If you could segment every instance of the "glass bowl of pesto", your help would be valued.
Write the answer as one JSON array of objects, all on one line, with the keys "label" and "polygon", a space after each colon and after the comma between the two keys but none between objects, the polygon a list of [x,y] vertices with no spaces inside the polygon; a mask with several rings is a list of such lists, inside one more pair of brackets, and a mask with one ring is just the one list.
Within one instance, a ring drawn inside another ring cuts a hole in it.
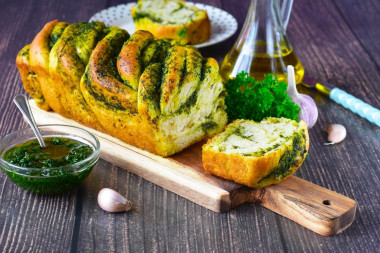
[{"label": "glass bowl of pesto", "polygon": [[18,130],[9,134],[0,140],[0,167],[5,173],[16,185],[36,194],[53,195],[64,193],[78,186],[89,175],[99,159],[100,147],[99,141],[95,135],[83,129],[72,126],[54,124],[56,125],[42,125],[38,127],[46,144],[46,148],[42,148],[39,144],[31,128],[23,129]]}]

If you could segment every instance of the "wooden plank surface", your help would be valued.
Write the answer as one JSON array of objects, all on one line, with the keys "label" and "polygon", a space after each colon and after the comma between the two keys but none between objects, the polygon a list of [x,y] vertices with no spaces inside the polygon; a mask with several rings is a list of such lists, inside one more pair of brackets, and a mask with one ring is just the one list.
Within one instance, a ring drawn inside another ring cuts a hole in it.
[{"label": "wooden plank surface", "polygon": [[[227,213],[215,213],[151,183],[108,162],[101,160],[84,184],[76,190],[60,197],[42,197],[27,193],[12,184],[4,174],[0,172],[0,250],[7,252],[207,252],[377,252],[380,244],[380,129],[314,91],[302,89],[314,97],[319,109],[319,117],[316,126],[310,131],[311,143],[309,156],[296,176],[354,199],[359,203],[355,221],[346,231],[334,237],[323,237],[258,205],[247,203]],[[380,109],[380,84],[378,29],[380,1],[374,0],[363,1],[355,0],[323,0],[319,1],[297,0],[294,4],[287,32],[291,43],[309,75],[320,80],[329,82],[351,93]],[[109,1],[97,0],[73,1],[21,0],[17,1],[3,1],[0,10],[0,98],[0,136],[26,126],[16,108],[11,102],[15,94],[24,93],[14,62],[17,52],[35,36],[45,23],[57,18],[71,23],[89,19],[98,10],[129,1],[113,0]],[[132,212],[124,214],[108,214],[99,209],[96,202],[97,192],[104,187],[114,188],[133,201],[135,208]],[[198,0],[200,2],[216,6],[229,12],[236,17],[241,29],[249,1]],[[329,123],[339,123],[346,126],[348,134],[346,140],[338,145],[326,147],[322,144],[326,141],[326,135],[322,129]],[[202,49],[202,54],[221,60],[236,39],[237,34],[233,38],[212,47]]]},{"label": "wooden plank surface", "polygon": [[37,125],[56,124],[72,125],[83,128],[97,136],[101,145],[100,157],[110,162],[191,201],[216,212],[227,212],[246,202],[256,202],[281,215],[288,218],[317,233],[326,236],[331,236],[341,232],[351,225],[354,219],[357,205],[355,201],[347,197],[293,176],[277,185],[268,186],[262,189],[254,189],[205,173],[203,168],[201,155],[202,143],[198,143],[172,156],[165,158],[137,148],[106,134],[84,126],[70,119],[61,116],[55,113],[42,110],[37,107],[34,100],[30,100],[31,107]]}]

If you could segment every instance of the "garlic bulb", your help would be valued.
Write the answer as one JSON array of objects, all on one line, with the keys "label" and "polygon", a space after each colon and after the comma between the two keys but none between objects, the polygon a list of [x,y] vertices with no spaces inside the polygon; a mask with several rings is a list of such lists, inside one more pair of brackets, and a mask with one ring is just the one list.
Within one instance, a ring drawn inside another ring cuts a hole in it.
[{"label": "garlic bulb", "polygon": [[287,94],[291,97],[292,101],[299,105],[301,109],[298,118],[298,120],[303,120],[306,124],[308,129],[312,128],[315,124],[317,120],[318,116],[318,110],[316,105],[314,101],[310,96],[303,94],[299,94],[296,88],[296,86],[294,70],[293,66],[289,65],[287,67],[288,79],[288,83]]},{"label": "garlic bulb", "polygon": [[343,125],[337,124],[331,124],[327,126],[325,130],[328,134],[328,139],[329,143],[325,143],[325,145],[330,145],[338,143],[344,140],[346,136],[346,129]]},{"label": "garlic bulb", "polygon": [[99,206],[104,210],[108,212],[116,212],[129,211],[132,207],[132,203],[123,196],[117,192],[111,189],[107,188],[103,188],[99,193],[97,198]]}]

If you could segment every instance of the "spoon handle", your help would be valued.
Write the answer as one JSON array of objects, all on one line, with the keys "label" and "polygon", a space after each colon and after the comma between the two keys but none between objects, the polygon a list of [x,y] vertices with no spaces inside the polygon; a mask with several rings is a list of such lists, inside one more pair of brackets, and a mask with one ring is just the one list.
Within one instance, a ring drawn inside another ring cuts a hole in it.
[{"label": "spoon handle", "polygon": [[13,101],[26,119],[33,131],[36,136],[39,143],[41,147],[45,148],[46,146],[44,141],[41,135],[35,122],[31,109],[27,99],[25,95],[21,94],[18,94],[13,100]]}]

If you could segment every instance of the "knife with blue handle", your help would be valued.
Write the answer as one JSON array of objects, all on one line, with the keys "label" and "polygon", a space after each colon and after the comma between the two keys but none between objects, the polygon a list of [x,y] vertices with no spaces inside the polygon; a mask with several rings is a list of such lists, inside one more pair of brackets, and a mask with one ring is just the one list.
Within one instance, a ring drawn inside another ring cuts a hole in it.
[{"label": "knife with blue handle", "polygon": [[325,82],[319,82],[309,77],[304,77],[303,84],[308,87],[315,88],[319,91],[328,96],[334,101],[339,104],[371,122],[380,127],[380,110],[370,105],[355,97],[340,89],[335,87],[332,85]]}]

